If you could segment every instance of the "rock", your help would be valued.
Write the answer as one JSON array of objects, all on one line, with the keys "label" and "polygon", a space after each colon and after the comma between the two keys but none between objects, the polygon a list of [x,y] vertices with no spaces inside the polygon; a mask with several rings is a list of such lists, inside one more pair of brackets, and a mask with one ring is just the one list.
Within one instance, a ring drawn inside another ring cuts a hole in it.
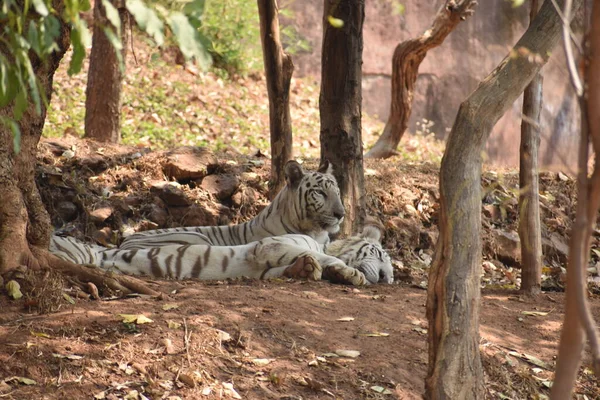
[{"label": "rock", "polygon": [[493,237],[491,245],[492,246],[491,251],[495,254],[498,259],[508,266],[512,266],[520,264],[521,257],[520,240],[518,234],[515,232],[504,231],[495,229],[496,230],[492,230]]},{"label": "rock", "polygon": [[419,246],[420,238],[421,223],[416,221],[415,219],[411,219],[398,217],[391,217],[386,223],[385,228],[391,230],[393,235],[398,238],[398,242],[402,243],[410,248],[415,248]]},{"label": "rock", "polygon": [[131,195],[130,195],[124,198],[124,200],[125,204],[129,206],[140,206],[143,202],[143,198],[139,196]]},{"label": "rock", "polygon": [[158,229],[158,225],[155,223],[151,221],[147,220],[144,220],[140,222],[137,228],[137,230],[138,232],[150,230]]},{"label": "rock", "polygon": [[165,209],[155,204],[149,204],[147,212],[147,218],[151,221],[157,224],[158,227],[161,228],[166,226],[168,218],[168,214]]},{"label": "rock", "polygon": [[181,185],[175,182],[160,181],[152,184],[151,188],[151,192],[157,193],[160,198],[169,206],[176,207],[182,207],[189,206],[192,202],[181,188]]},{"label": "rock", "polygon": [[110,227],[105,227],[101,229],[94,231],[92,235],[95,241],[103,246],[107,247],[111,244],[112,230]]},{"label": "rock", "polygon": [[109,168],[109,164],[103,157],[96,155],[91,155],[88,157],[80,159],[79,163],[82,167],[87,168],[94,172],[94,173],[98,173],[104,171]]},{"label": "rock", "polygon": [[167,154],[167,160],[163,167],[164,174],[169,178],[179,181],[186,181],[205,178],[210,168],[214,168],[218,163],[217,159],[212,152],[205,148],[199,147],[186,146],[175,149]]},{"label": "rock", "polygon": [[231,197],[233,206],[237,208],[241,207],[242,205],[249,206],[253,204],[258,200],[259,196],[255,190],[249,187],[245,187],[239,190]]},{"label": "rock", "polygon": [[563,266],[566,266],[568,258],[569,250],[568,244],[564,241],[563,237],[556,233],[552,233],[549,238],[542,238],[542,250],[545,258],[550,259],[554,258],[558,260]]},{"label": "rock", "polygon": [[98,223],[103,222],[111,216],[113,212],[112,208],[108,207],[101,207],[89,213],[89,216],[92,221]]},{"label": "rock", "polygon": [[211,175],[207,176],[202,180],[201,187],[206,190],[213,195],[218,199],[222,201],[230,198],[233,194],[238,189],[240,182],[237,176],[230,174],[220,174],[218,175]]},{"label": "rock", "polygon": [[482,208],[483,214],[485,217],[490,219],[494,222],[499,222],[503,220],[502,212],[499,206],[494,204],[483,204]]},{"label": "rock", "polygon": [[176,226],[214,226],[219,224],[219,212],[196,204],[189,207],[175,207],[169,208],[169,212]]},{"label": "rock", "polygon": [[78,210],[77,206],[73,203],[68,201],[60,201],[56,207],[56,211],[58,215],[64,222],[68,222],[72,221],[77,218]]},{"label": "rock", "polygon": [[431,230],[427,231],[424,231],[420,232],[420,244],[421,248],[426,249],[430,249],[434,248],[437,242],[439,236],[439,232],[436,230]]}]

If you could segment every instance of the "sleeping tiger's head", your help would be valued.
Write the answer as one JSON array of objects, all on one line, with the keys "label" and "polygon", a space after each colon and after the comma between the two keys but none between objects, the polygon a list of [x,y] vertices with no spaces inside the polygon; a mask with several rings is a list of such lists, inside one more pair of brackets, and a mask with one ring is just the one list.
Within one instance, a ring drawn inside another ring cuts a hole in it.
[{"label": "sleeping tiger's head", "polygon": [[324,230],[329,233],[333,234],[337,233],[344,218],[345,212],[340,196],[340,191],[337,183],[332,173],[332,166],[327,160],[320,166],[317,172],[305,172],[298,162],[292,160],[286,164],[285,169],[287,188],[292,191],[294,212],[298,219],[297,224],[304,231],[311,231]]},{"label": "sleeping tiger's head", "polygon": [[373,284],[378,283],[393,283],[393,268],[391,259],[380,243],[381,237],[381,232],[378,227],[367,224],[360,235],[334,241],[325,248],[327,254],[338,258],[350,267],[355,268],[363,272],[368,282]]}]

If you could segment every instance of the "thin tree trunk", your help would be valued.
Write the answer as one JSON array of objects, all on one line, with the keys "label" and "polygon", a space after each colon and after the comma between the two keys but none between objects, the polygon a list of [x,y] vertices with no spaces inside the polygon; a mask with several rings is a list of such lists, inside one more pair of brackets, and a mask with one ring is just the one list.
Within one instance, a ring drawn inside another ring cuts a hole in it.
[{"label": "thin tree trunk", "polygon": [[261,38],[269,101],[271,156],[271,176],[269,182],[269,196],[272,200],[285,184],[284,166],[292,157],[292,128],[289,104],[290,84],[294,66],[290,56],[284,52],[280,41],[278,15],[276,0],[257,0],[260,20]]},{"label": "thin tree trunk", "polygon": [[[579,155],[578,188],[578,201],[576,213],[576,220],[572,228],[567,273],[565,317],[561,334],[555,377],[550,398],[556,400],[571,398],[579,367],[586,336],[590,343],[593,367],[596,375],[600,377],[600,344],[596,324],[590,310],[587,298],[586,281],[592,230],[596,223],[598,209],[600,205],[600,89],[600,1],[596,0],[593,5],[592,24],[590,33],[589,60],[586,69],[587,88],[580,99],[581,113],[581,139]],[[588,158],[590,137],[592,142],[595,155],[594,172],[588,180]]]},{"label": "thin tree trunk", "polygon": [[[103,142],[118,143],[121,136],[120,125],[121,97],[122,83],[124,75],[120,68],[116,50],[102,29],[110,29],[117,35],[116,30],[108,20],[106,16],[106,11],[101,0],[96,0],[94,7],[94,25],[86,94],[85,137]],[[125,61],[129,29],[127,29],[128,14],[124,4],[113,1],[119,12],[121,23],[121,43],[123,44],[121,53],[124,64]]]},{"label": "thin tree trunk", "polygon": [[[520,212],[518,230],[521,243],[521,263],[522,267],[521,280],[521,291],[533,295],[541,293],[542,251],[540,218],[539,195],[538,157],[540,138],[540,116],[542,105],[542,88],[543,78],[538,72],[525,90],[523,98],[523,118],[521,128],[520,163],[520,191],[518,208]],[[538,9],[538,0],[531,0],[530,21],[533,21]]]},{"label": "thin tree trunk", "polygon": [[446,38],[460,22],[464,20],[473,13],[473,9],[477,3],[475,0],[448,0],[439,10],[431,27],[419,37],[402,42],[395,49],[392,62],[391,98],[390,114],[382,134],[372,148],[365,154],[365,158],[387,158],[397,154],[396,149],[408,126],[408,122],[411,116],[415,84],[418,76],[418,68],[430,49],[440,46]]},{"label": "thin tree trunk", "polygon": [[[363,150],[361,132],[362,73],[363,29],[365,0],[324,0],[321,91],[319,100],[320,112],[321,163],[327,159],[334,165],[334,174],[339,184],[342,200],[345,206],[345,218],[341,231],[344,235],[359,231],[365,217],[364,175],[363,168]],[[343,21],[343,27],[333,27],[328,19],[329,15]]]},{"label": "thin tree trunk", "polygon": [[[428,323],[429,362],[425,396],[429,399],[484,399],[484,384],[479,349],[479,320],[481,253],[481,153],[493,127],[501,116],[506,112],[545,63],[560,37],[561,22],[551,1],[545,1],[538,14],[511,53],[518,54],[518,49],[525,48],[540,56],[539,62],[533,62],[527,57],[506,57],[500,64],[461,105],[456,119],[449,136],[440,171],[440,234],[429,276],[427,311]],[[577,9],[581,6],[582,0],[576,0]]]}]

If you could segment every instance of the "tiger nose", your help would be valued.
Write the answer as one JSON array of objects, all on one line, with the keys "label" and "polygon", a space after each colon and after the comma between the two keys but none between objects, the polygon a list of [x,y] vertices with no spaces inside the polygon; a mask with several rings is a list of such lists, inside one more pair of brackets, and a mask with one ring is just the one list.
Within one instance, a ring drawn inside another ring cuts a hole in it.
[{"label": "tiger nose", "polygon": [[342,219],[345,215],[345,211],[343,210],[339,211],[334,211],[333,216],[338,219]]}]

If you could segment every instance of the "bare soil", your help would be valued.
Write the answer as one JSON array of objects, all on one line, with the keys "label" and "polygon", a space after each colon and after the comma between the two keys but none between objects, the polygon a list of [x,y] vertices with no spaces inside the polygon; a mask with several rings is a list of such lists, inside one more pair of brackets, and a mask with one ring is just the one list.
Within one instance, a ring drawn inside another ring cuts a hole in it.
[{"label": "bare soil", "polygon": [[[204,399],[236,398],[251,399],[420,399],[427,366],[425,303],[428,267],[437,235],[437,165],[425,163],[403,164],[391,160],[365,163],[369,213],[381,219],[387,230],[384,244],[396,262],[398,280],[394,284],[355,288],[321,282],[235,280],[226,282],[166,281],[148,280],[150,285],[166,294],[161,300],[142,296],[123,299],[101,288],[101,301],[76,297],[71,284],[51,275],[32,282],[33,289],[47,288],[46,304],[28,296],[16,302],[0,295],[0,397],[10,399]],[[234,173],[241,181],[238,192],[255,192],[240,204],[229,198],[219,200],[193,182],[183,182],[181,188],[192,204],[185,212],[160,201],[150,183],[165,179],[162,169],[166,154],[121,146],[108,146],[69,137],[58,140],[43,140],[39,147],[38,183],[55,226],[85,240],[111,245],[118,244],[124,231],[185,224],[191,214],[203,216],[214,223],[236,223],[253,217],[266,203],[267,158],[218,153],[219,166],[212,173]],[[494,265],[484,265],[481,323],[481,349],[486,372],[488,398],[527,399],[548,393],[563,315],[562,262],[557,254],[545,258],[545,280],[551,290],[534,299],[517,295],[519,269],[518,260],[511,260],[494,240],[496,230],[512,232],[516,229],[515,174],[508,171],[488,171],[484,178],[484,259]],[[542,174],[544,237],[556,236],[565,243],[572,218],[574,195],[572,178],[552,174]],[[587,352],[579,375],[577,393],[590,399],[600,398],[597,378],[590,372]],[[600,321],[600,305],[591,280],[590,291],[594,317]],[[145,315],[152,323],[123,322],[123,315]],[[103,207],[112,211],[104,221],[92,218],[93,211]],[[168,217],[159,223],[149,220],[158,207]],[[361,354],[354,358],[340,350],[355,350]],[[65,213],[65,201],[73,204],[72,212]],[[308,159],[304,165],[313,169],[317,162]],[[23,279],[24,292],[31,289]]]}]

